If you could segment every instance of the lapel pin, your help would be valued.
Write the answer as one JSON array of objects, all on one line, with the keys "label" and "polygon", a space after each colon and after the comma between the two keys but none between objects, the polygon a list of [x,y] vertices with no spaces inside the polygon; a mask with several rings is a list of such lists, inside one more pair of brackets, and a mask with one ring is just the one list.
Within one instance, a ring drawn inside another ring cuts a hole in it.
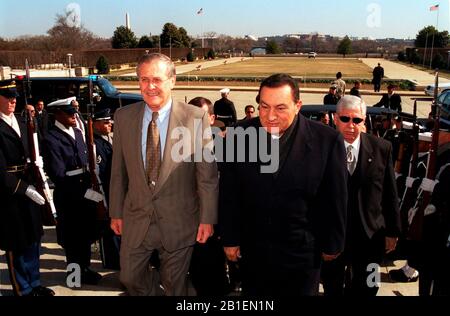
[{"label": "lapel pin", "polygon": [[369,157],[368,162],[371,163],[372,161],[371,157],[370,159]]}]

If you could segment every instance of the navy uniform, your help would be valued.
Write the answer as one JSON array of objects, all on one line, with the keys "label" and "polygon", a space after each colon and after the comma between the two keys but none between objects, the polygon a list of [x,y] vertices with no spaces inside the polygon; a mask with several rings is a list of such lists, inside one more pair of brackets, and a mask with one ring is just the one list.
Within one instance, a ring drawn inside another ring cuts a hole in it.
[{"label": "navy uniform", "polygon": [[96,240],[96,203],[85,198],[85,194],[91,187],[90,175],[87,169],[88,161],[87,149],[82,132],[74,125],[63,124],[66,117],[73,119],[76,111],[69,99],[59,100],[48,105],[48,110],[55,113],[55,125],[51,127],[45,140],[46,156],[47,173],[55,185],[54,194],[54,200],[57,211],[57,236],[58,242],[65,250],[67,264],[78,264],[81,269],[81,283],[86,284],[96,284],[101,280],[101,275],[89,269],[91,257],[91,244]]},{"label": "navy uniform", "polygon": [[[111,120],[110,109],[105,109],[94,114],[92,118],[94,122],[94,140],[96,148],[96,153],[97,163],[99,170],[99,176],[107,202],[109,199],[109,189],[111,173],[113,146],[112,148],[112,136],[109,134],[105,134],[96,128],[96,124],[102,123],[105,124],[111,124]],[[100,248],[102,261],[104,268],[118,270],[120,269],[120,258],[119,254],[120,244],[120,236],[116,236],[109,226],[109,221],[108,226],[104,228],[100,242]]]},{"label": "navy uniform", "polygon": [[237,121],[237,117],[235,108],[234,103],[227,98],[230,91],[227,87],[219,91],[221,92],[222,98],[214,103],[214,113],[217,119],[223,122],[227,127],[234,125]]},{"label": "navy uniform", "polygon": [[0,199],[1,203],[0,214],[0,249],[6,250],[7,263],[14,294],[18,296],[53,296],[55,292],[41,286],[39,268],[40,242],[43,232],[39,205],[43,205],[46,200],[31,186],[34,182],[27,165],[28,151],[28,141],[26,125],[22,117],[14,117],[14,113],[17,93],[14,81],[0,81]]}]

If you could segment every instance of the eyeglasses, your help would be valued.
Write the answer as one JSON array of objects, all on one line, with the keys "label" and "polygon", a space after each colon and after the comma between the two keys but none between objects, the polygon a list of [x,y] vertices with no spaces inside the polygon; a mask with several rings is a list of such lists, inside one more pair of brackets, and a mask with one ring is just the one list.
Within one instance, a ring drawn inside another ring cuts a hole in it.
[{"label": "eyeglasses", "polygon": [[358,125],[359,124],[364,121],[364,119],[356,117],[352,118],[351,118],[347,116],[339,116],[340,121],[344,123],[346,123],[350,122],[351,119],[353,123]]},{"label": "eyeglasses", "polygon": [[159,78],[155,77],[157,78],[141,78],[139,79],[143,84],[148,85],[152,84],[156,86],[160,86],[161,85],[166,81],[170,79],[170,78],[163,79]]}]

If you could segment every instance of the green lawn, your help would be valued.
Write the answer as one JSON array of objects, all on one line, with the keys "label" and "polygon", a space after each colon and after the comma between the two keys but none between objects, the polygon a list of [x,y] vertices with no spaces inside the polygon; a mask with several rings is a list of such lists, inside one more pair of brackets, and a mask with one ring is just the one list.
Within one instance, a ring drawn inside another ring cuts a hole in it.
[{"label": "green lawn", "polygon": [[236,76],[267,76],[276,73],[287,73],[294,76],[325,78],[335,78],[335,74],[340,70],[343,74],[344,79],[349,78],[372,79],[372,69],[357,59],[329,58],[320,58],[314,59],[285,57],[263,57],[232,64],[228,64],[192,72],[187,74],[194,75],[213,75]]}]

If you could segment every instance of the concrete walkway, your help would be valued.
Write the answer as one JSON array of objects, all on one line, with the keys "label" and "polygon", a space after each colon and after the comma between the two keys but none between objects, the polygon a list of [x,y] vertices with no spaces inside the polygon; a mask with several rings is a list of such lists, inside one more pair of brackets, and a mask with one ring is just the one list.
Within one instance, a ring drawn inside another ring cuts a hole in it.
[{"label": "concrete walkway", "polygon": [[[44,286],[50,287],[55,291],[57,296],[120,296],[124,295],[123,290],[118,279],[118,272],[103,269],[99,258],[99,254],[97,248],[93,246],[93,260],[92,269],[101,273],[103,278],[98,286],[83,286],[80,288],[68,288],[65,283],[65,260],[64,253],[61,247],[56,244],[56,236],[54,228],[46,228],[42,243],[41,266],[41,280]],[[393,262],[387,262],[381,266],[380,272],[381,284],[379,292],[379,296],[418,296],[418,282],[410,283],[395,283],[390,280],[388,273],[391,269],[400,268],[405,262],[400,260]],[[0,250],[0,291],[3,296],[11,296],[12,294],[4,253]],[[233,292],[233,296],[238,295]]]},{"label": "concrete walkway", "polygon": [[[384,69],[386,77],[392,79],[401,79],[410,80],[414,82],[419,86],[426,86],[434,83],[435,79],[435,76],[423,71],[394,62],[383,59],[367,58],[361,58],[362,62],[369,66],[372,69],[376,67],[379,62]],[[441,78],[438,80],[442,83],[446,82],[450,82],[448,79]]]}]

